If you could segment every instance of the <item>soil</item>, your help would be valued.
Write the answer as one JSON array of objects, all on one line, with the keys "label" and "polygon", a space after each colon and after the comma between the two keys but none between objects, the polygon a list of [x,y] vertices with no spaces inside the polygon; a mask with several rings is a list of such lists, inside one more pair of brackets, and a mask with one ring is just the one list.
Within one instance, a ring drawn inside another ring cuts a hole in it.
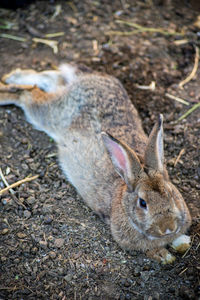
[{"label": "soil", "polygon": [[[37,179],[23,184],[14,189],[14,195],[9,192],[1,196],[0,209],[0,250],[1,256],[0,299],[91,299],[174,299],[200,299],[200,196],[200,142],[200,108],[195,110],[181,121],[177,121],[187,110],[200,101],[199,68],[193,78],[181,89],[178,84],[191,73],[199,44],[200,23],[195,23],[200,12],[198,1],[142,1],[120,0],[107,1],[75,0],[73,1],[37,1],[28,6],[14,10],[0,9],[0,76],[18,67],[42,70],[54,67],[65,61],[83,64],[97,70],[112,74],[121,80],[138,110],[142,119],[145,131],[149,133],[158,114],[163,112],[165,121],[165,156],[170,176],[185,198],[193,218],[193,222],[189,233],[192,239],[191,248],[183,255],[175,254],[177,258],[174,264],[164,266],[150,260],[140,252],[128,253],[122,250],[112,238],[109,228],[85,205],[73,187],[69,184],[59,168],[54,142],[43,133],[35,130],[27,123],[21,110],[12,106],[0,107],[0,167],[7,181],[11,184],[30,175],[40,175]],[[169,33],[146,31],[125,34],[136,29],[118,20],[124,20],[136,23],[148,28],[162,28]],[[58,52],[54,53],[48,45],[34,42],[32,38],[47,38],[58,42]],[[167,93],[188,101],[188,106],[167,97]],[[24,38],[22,42],[3,37],[5,33]],[[3,19],[12,23],[11,29],[2,28]],[[140,88],[150,85],[153,80],[156,85],[154,90]],[[45,37],[46,33],[63,33],[56,37]],[[0,180],[0,188],[4,188],[4,183]]]}]

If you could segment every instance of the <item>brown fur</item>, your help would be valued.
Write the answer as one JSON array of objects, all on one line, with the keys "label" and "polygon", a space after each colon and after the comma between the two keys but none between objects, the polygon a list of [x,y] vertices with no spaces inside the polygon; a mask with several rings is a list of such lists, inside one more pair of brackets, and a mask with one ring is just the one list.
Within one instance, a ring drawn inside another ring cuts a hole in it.
[{"label": "brown fur", "polygon": [[[141,121],[136,110],[120,82],[113,77],[96,73],[85,72],[69,65],[65,65],[60,71],[47,71],[39,73],[28,70],[24,71],[20,70],[14,71],[4,77],[4,82],[11,84],[5,87],[0,86],[0,105],[15,104],[23,109],[29,121],[37,128],[46,132],[57,142],[60,164],[67,178],[75,187],[86,203],[109,224],[114,238],[123,249],[134,250],[142,250],[158,261],[169,262],[169,253],[164,247],[186,231],[191,222],[190,214],[184,200],[178,191],[169,180],[164,163],[163,146],[163,130],[162,117],[161,114],[148,139],[141,126]],[[26,88],[21,92],[20,87],[27,82],[42,87],[43,91],[37,87]],[[13,94],[12,87],[17,81],[19,88]],[[108,131],[109,135],[104,132]]]}]

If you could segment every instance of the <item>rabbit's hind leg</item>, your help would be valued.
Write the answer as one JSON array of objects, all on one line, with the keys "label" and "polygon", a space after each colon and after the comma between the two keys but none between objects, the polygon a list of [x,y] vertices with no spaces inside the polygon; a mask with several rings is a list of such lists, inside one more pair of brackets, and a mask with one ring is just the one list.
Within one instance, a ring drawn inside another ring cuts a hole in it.
[{"label": "rabbit's hind leg", "polygon": [[23,92],[24,94],[24,91],[30,91],[35,88],[33,87],[35,86],[27,85],[14,85],[16,84],[5,85],[0,82],[0,105],[9,105],[14,104],[18,106],[21,106],[21,102],[20,99]]},{"label": "rabbit's hind leg", "polygon": [[37,72],[33,70],[30,69],[26,70],[16,69],[3,76],[2,81],[6,84],[25,85],[29,85],[36,86],[40,89],[46,92],[55,92],[65,86],[65,81],[61,74],[61,72],[56,70],[49,70],[41,72]]}]

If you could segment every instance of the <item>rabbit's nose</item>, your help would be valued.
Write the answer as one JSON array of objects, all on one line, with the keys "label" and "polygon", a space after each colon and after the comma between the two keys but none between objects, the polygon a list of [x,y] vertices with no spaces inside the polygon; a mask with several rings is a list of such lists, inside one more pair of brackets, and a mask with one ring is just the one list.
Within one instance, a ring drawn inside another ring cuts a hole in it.
[{"label": "rabbit's nose", "polygon": [[166,220],[166,222],[163,222],[160,227],[160,231],[161,231],[163,235],[168,235],[173,233],[176,232],[177,228],[177,222],[174,220],[170,218],[171,219]]}]

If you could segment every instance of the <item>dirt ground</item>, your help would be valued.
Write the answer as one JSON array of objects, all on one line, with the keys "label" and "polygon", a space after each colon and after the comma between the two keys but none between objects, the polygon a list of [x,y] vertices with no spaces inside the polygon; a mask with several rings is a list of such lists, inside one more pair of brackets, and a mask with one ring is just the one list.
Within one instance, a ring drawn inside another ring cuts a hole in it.
[{"label": "dirt ground", "polygon": [[[129,0],[97,1],[88,0],[82,1],[37,1],[29,6],[12,11],[0,9],[0,76],[17,67],[41,70],[52,68],[65,61],[85,64],[93,69],[109,73],[119,78],[127,90],[142,119],[145,130],[148,134],[158,114],[163,112],[165,120],[165,155],[170,176],[183,195],[191,211],[193,222],[190,232],[193,244],[184,256],[175,254],[178,260],[172,265],[163,266],[147,258],[140,252],[128,253],[123,251],[112,238],[109,228],[86,206],[66,179],[60,170],[56,156],[56,148],[52,140],[44,134],[35,130],[27,123],[21,110],[15,107],[9,106],[0,108],[0,167],[7,181],[11,184],[30,175],[39,175],[38,179],[16,187],[14,196],[9,192],[2,195],[0,205],[0,269],[0,299],[78,299],[146,299],[200,299],[200,160],[200,107],[181,121],[176,122],[186,111],[200,101],[199,67],[193,79],[180,88],[179,83],[187,77],[193,69],[195,58],[198,54],[200,23],[195,23],[200,12],[198,1],[160,1],[148,0],[133,1]],[[34,38],[43,38],[57,41],[57,54],[47,45],[33,41]],[[188,106],[166,96],[167,93],[188,101]],[[131,22],[143,26],[142,30],[135,32],[136,28],[119,20]],[[25,39],[18,41],[8,38],[4,34],[9,34]],[[154,81],[156,85],[154,90],[141,88],[148,87]],[[55,37],[44,36],[53,33],[61,33]],[[163,28],[159,33],[150,28]],[[0,188],[4,188],[4,183],[0,179]]]}]

